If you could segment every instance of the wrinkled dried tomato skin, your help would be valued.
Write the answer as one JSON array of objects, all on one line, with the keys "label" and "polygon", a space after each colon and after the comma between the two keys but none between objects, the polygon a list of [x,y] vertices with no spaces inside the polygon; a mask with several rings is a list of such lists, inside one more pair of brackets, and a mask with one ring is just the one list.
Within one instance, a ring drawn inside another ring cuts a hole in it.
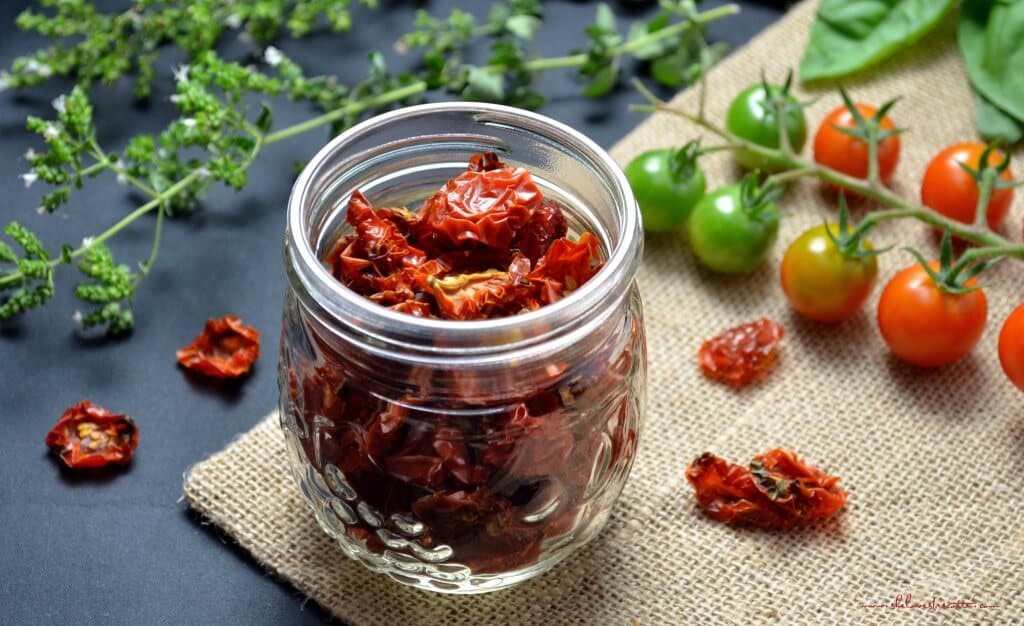
[{"label": "wrinkled dried tomato skin", "polygon": [[176,359],[182,367],[213,379],[227,379],[240,377],[248,373],[259,355],[259,332],[253,328],[244,324],[237,316],[230,315],[208,320],[201,334],[188,345],[176,352]]},{"label": "wrinkled dried tomato skin", "polygon": [[65,411],[45,438],[45,444],[58,455],[62,462],[71,469],[87,469],[100,468],[109,465],[123,465],[129,463],[139,442],[139,433],[134,421],[127,415],[113,413],[87,400],[83,400]]},{"label": "wrinkled dried tomato skin", "polygon": [[343,285],[392,310],[418,316],[457,320],[488,319],[531,311],[561,299],[595,274],[602,265],[600,242],[591,233],[583,233],[575,242],[568,237],[568,222],[559,203],[544,197],[527,170],[506,166],[493,152],[474,155],[466,172],[450,180],[415,213],[401,207],[373,207],[363,194],[356,190],[349,199],[346,221],[355,231],[341,238],[322,260]]},{"label": "wrinkled dried tomato skin", "polygon": [[725,383],[735,388],[741,388],[761,379],[772,369],[779,355],[779,346],[785,333],[782,326],[768,318],[734,327],[705,342],[701,347],[698,354],[698,361],[702,370],[708,377]]},{"label": "wrinkled dried tomato skin", "polygon": [[730,463],[710,453],[705,453],[696,459],[686,471],[686,477],[695,491],[698,504],[713,519],[732,525],[744,525],[765,528],[785,528],[828,518],[843,508],[848,497],[848,493],[838,486],[839,478],[831,476],[801,460],[795,453],[781,449],[774,449],[755,457],[749,468]]}]

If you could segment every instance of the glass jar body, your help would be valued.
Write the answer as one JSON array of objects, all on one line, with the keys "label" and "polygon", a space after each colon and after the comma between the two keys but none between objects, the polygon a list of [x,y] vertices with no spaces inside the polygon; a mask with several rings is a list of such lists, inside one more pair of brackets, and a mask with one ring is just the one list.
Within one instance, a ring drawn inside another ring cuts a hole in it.
[{"label": "glass jar body", "polygon": [[[586,356],[549,354],[549,371],[520,376],[511,362],[503,372],[413,369],[360,354],[332,341],[292,295],[287,298],[282,342],[281,413],[292,469],[322,528],[339,542],[346,555],[403,583],[447,592],[470,593],[503,588],[544,572],[599,533],[625,483],[634,458],[644,409],[646,355],[640,301],[634,290]],[[381,381],[366,370],[383,372],[394,381]]]},{"label": "glass jar body", "polygon": [[[634,281],[642,242],[639,213],[620,170],[603,151],[571,129],[535,114],[493,105],[457,103],[412,107],[365,122],[332,141],[308,165],[292,190],[284,258],[290,285],[285,304],[279,376],[281,418],[292,469],[322,528],[339,542],[345,554],[410,586],[452,593],[478,593],[507,587],[543,572],[593,538],[604,525],[632,466],[644,411],[646,356],[641,303]],[[346,198],[359,189],[377,206],[407,206],[411,209],[463,169],[471,153],[497,150],[503,160],[529,169],[545,196],[561,203],[573,233],[592,232],[601,240],[606,265],[571,295],[536,311],[500,319],[462,322],[423,319],[388,310],[342,287],[319,262],[345,230]]]}]

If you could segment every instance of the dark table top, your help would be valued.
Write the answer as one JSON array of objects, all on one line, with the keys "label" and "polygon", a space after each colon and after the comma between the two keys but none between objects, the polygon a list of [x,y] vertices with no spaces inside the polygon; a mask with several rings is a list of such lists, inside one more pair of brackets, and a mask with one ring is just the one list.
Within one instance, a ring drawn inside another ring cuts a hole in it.
[{"label": "dark table top", "polygon": [[[167,224],[157,268],[139,289],[135,304],[136,331],[127,339],[112,341],[77,335],[70,319],[78,306],[71,293],[77,278],[66,267],[59,271],[55,301],[0,328],[0,487],[0,624],[309,624],[331,622],[330,616],[287,584],[278,583],[213,527],[201,524],[181,502],[183,473],[255,424],[276,403],[276,354],[285,281],[280,254],[286,202],[293,178],[292,163],[309,158],[329,137],[324,129],[274,145],[252,166],[250,184],[241,194],[217,188],[196,213]],[[0,223],[15,219],[42,234],[50,250],[98,232],[141,203],[108,173],[94,179],[55,215],[36,215],[42,184],[27,190],[17,176],[29,169],[21,154],[41,142],[23,129],[26,115],[53,116],[50,99],[69,88],[65,81],[0,95]],[[84,479],[62,470],[42,445],[44,435],[64,409],[83,398],[134,416],[141,430],[141,447],[128,470]],[[342,36],[319,35],[279,45],[318,72],[359,78],[367,51],[379,47],[393,57],[390,44],[411,26],[416,7],[444,14],[454,5],[486,7],[484,2],[385,2],[378,13],[356,12],[357,30]],[[239,386],[219,390],[194,382],[175,367],[174,351],[194,336],[206,318],[234,312],[262,331],[264,352],[252,376]],[[608,148],[642,118],[626,109],[640,98],[628,85],[597,101],[583,100],[569,71],[545,74],[540,88],[552,97],[542,112],[573,126]],[[155,98],[146,107],[133,103],[128,83],[93,90],[101,141],[117,150],[133,133],[159,131],[174,111],[167,102],[169,66],[164,65]],[[593,16],[594,2],[550,0],[539,49],[553,55],[584,44],[581,28]],[[784,2],[742,2],[743,14],[711,25],[711,39],[740,45],[782,14]],[[0,68],[41,44],[39,39],[16,31],[13,19],[28,2],[7,2],[0,5]],[[118,260],[134,263],[149,254],[152,222],[143,218],[111,243]],[[294,123],[312,115],[307,107],[281,102],[276,107],[278,124]],[[654,12],[650,3],[628,11],[636,19]]]}]

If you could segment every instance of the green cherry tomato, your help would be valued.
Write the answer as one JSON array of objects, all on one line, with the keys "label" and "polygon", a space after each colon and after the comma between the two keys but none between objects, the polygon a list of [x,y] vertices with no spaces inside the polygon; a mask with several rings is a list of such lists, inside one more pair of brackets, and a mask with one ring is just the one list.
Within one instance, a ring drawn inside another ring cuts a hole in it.
[{"label": "green cherry tomato", "polygon": [[703,172],[693,162],[688,167],[678,159],[686,159],[675,150],[659,149],[646,152],[633,159],[625,169],[625,174],[640,207],[645,231],[660,232],[673,230],[683,224],[696,204],[705,192],[706,182]]},{"label": "green cherry tomato", "polygon": [[689,240],[692,249],[699,261],[708,268],[721,273],[738,274],[750,272],[763,262],[777,239],[780,215],[776,205],[769,201],[746,207],[741,184],[733,184],[704,196],[694,209],[688,221]]},{"label": "green cherry tomato", "polygon": [[[747,88],[735,97],[728,110],[726,120],[727,129],[732,133],[758,145],[774,149],[780,148],[776,108],[773,100],[785,96],[785,123],[789,142],[795,152],[799,152],[803,147],[807,138],[807,129],[804,111],[801,104],[781,87],[770,84],[767,93],[763,85],[759,84]],[[736,160],[746,168],[767,171],[778,169],[780,165],[774,161],[743,150],[735,152]]]},{"label": "green cherry tomato", "polygon": [[[859,310],[870,294],[877,278],[878,266],[876,256],[850,257],[843,254],[829,233],[838,237],[839,227],[835,224],[815,226],[807,230],[790,245],[783,258],[780,269],[782,287],[793,308],[806,318],[820,322],[837,323],[849,318]],[[870,243],[865,241],[863,250],[871,251]]]}]

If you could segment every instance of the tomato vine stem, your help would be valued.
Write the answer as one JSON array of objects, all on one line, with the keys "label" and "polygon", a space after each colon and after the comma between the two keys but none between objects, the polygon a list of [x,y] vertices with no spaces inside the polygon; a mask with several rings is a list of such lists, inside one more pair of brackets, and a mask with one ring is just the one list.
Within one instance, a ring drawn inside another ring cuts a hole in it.
[{"label": "tomato vine stem", "polygon": [[[731,133],[703,115],[695,114],[672,106],[658,98],[638,81],[633,82],[649,102],[649,106],[633,107],[639,110],[662,112],[684,119],[721,139],[731,151],[744,150],[778,163],[780,171],[772,177],[778,182],[787,182],[801,178],[813,178],[856,193],[891,208],[872,212],[862,220],[858,227],[864,233],[878,224],[886,221],[909,218],[948,232],[956,237],[982,247],[964,253],[972,255],[971,260],[977,260],[982,253],[987,258],[1003,256],[1024,260],[1024,246],[1015,244],[987,228],[984,216],[992,184],[986,185],[982,180],[979,201],[980,223],[966,224],[946,217],[925,206],[917,204],[902,197],[875,181],[853,177],[781,149],[766,148]],[[996,178],[990,177],[993,184]]]}]

